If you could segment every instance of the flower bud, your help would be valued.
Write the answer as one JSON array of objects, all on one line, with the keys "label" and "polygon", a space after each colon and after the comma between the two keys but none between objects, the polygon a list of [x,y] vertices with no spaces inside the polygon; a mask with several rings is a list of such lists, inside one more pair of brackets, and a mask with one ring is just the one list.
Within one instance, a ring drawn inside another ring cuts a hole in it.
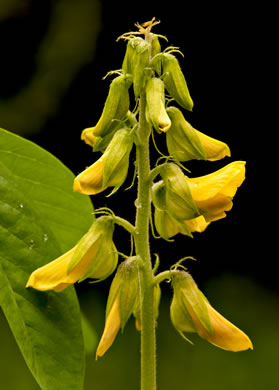
[{"label": "flower bud", "polygon": [[177,58],[171,54],[167,53],[164,53],[162,60],[164,78],[163,78],[166,88],[168,92],[176,101],[179,105],[188,110],[192,111],[193,106],[193,102],[188,89],[187,84],[178,62]]},{"label": "flower bud", "polygon": [[159,41],[159,37],[155,34],[152,34],[151,48],[151,52],[152,64],[155,71],[160,77],[161,73],[161,57],[159,56],[158,55],[155,59],[154,57],[161,52],[161,46]]},{"label": "flower bud", "polygon": [[171,127],[167,133],[166,137],[168,150],[171,155],[179,161],[187,161],[193,159],[198,159],[214,161],[230,155],[230,151],[227,145],[224,143],[206,135],[193,128],[185,119],[181,111],[175,107],[168,107],[167,112],[171,120]]},{"label": "flower bud", "polygon": [[134,136],[134,132],[126,128],[124,128],[117,131],[114,135],[110,143],[101,157],[93,164],[78,175],[75,179],[73,189],[74,191],[89,195],[94,195],[103,191],[109,187],[114,187],[113,193],[122,185],[126,178],[128,172],[129,162],[129,157],[133,144]]},{"label": "flower bud", "polygon": [[118,125],[119,120],[121,121],[126,115],[128,111],[130,103],[129,94],[128,90],[130,86],[131,82],[130,77],[126,75],[120,75],[114,79],[111,83],[109,91],[104,107],[101,117],[98,122],[94,129],[93,133],[95,136],[99,136],[103,137],[110,133],[114,131]]},{"label": "flower bud", "polygon": [[146,98],[147,102],[146,109],[146,118],[158,132],[165,132],[171,127],[171,122],[165,108],[165,98],[164,85],[163,81],[158,78],[152,77],[154,78],[149,79],[146,86]]},{"label": "flower bud", "polygon": [[220,348],[231,351],[242,351],[253,347],[249,337],[243,332],[226,319],[213,308],[203,294],[199,289],[189,273],[182,271],[177,271],[173,273],[172,282],[174,293],[170,310],[171,319],[174,326],[181,335],[185,332],[194,332],[214,345]]},{"label": "flower bud", "polygon": [[125,73],[129,73],[132,74],[134,94],[136,99],[138,98],[140,94],[145,81],[144,72],[145,68],[148,66],[149,60],[149,56],[150,44],[145,40],[139,37],[137,37],[130,40],[127,45],[127,48],[122,67]]},{"label": "flower bud", "polygon": [[119,266],[110,288],[107,304],[106,313],[106,321],[105,328],[97,349],[96,357],[101,356],[110,348],[120,328],[123,330],[128,320],[135,308],[137,297],[139,293],[139,287],[138,264],[137,257],[130,257],[122,263]]},{"label": "flower bud", "polygon": [[118,255],[112,239],[114,227],[111,217],[101,217],[94,222],[89,230],[74,247],[64,254],[46,265],[37,269],[31,274],[27,283],[26,287],[32,287],[40,291],[52,290],[59,292],[63,290],[70,285],[88,278],[99,279],[103,279],[109,276],[115,270],[118,260]]}]

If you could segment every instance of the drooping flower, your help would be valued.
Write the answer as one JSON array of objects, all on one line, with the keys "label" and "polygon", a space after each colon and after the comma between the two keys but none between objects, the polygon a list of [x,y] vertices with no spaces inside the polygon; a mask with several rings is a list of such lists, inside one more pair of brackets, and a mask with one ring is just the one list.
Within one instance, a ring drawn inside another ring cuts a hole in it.
[{"label": "drooping flower", "polygon": [[203,232],[211,222],[226,217],[226,212],[231,209],[233,204],[232,200],[238,188],[245,179],[245,162],[241,161],[236,161],[211,174],[195,178],[189,178],[185,176],[179,167],[173,163],[167,164],[163,167],[161,174],[163,180],[152,185],[152,201],[155,207],[154,219],[156,228],[161,237],[167,239],[179,233],[185,234],[189,236],[194,232]]},{"label": "drooping flower", "polygon": [[184,271],[176,271],[173,275],[172,282],[174,293],[170,309],[171,319],[174,326],[180,334],[191,332],[198,333],[199,336],[205,339],[214,345],[220,348],[231,351],[240,351],[254,348],[248,336],[242,331],[226,319],[211,306],[207,299],[199,289],[190,274]]},{"label": "drooping flower", "polygon": [[99,193],[110,187],[114,187],[114,192],[122,185],[126,178],[128,171],[130,153],[133,145],[134,133],[130,129],[124,128],[117,131],[114,135],[111,141],[107,147],[103,155],[93,164],[78,175],[74,181],[73,190],[88,195],[94,195]]},{"label": "drooping flower", "polygon": [[113,343],[119,330],[124,328],[129,318],[134,311],[136,307],[139,291],[138,266],[137,257],[130,257],[120,264],[111,285],[108,298],[106,310],[106,321],[104,330],[96,352],[96,358],[103,356]]},{"label": "drooping flower", "polygon": [[114,244],[112,240],[114,225],[111,218],[106,216],[99,218],[94,222],[89,230],[79,241],[74,247],[56,259],[34,271],[29,278],[26,287],[32,287],[41,291],[52,290],[59,292],[78,281],[81,281],[87,278],[99,279],[103,279],[109,276],[116,268],[118,260],[118,255]]},{"label": "drooping flower", "polygon": [[179,161],[187,161],[193,159],[215,161],[223,158],[226,156],[230,156],[230,150],[227,144],[218,140],[208,136],[193,128],[185,119],[181,111],[175,107],[168,107],[167,112],[171,120],[171,126],[166,135],[167,147],[170,155]]}]

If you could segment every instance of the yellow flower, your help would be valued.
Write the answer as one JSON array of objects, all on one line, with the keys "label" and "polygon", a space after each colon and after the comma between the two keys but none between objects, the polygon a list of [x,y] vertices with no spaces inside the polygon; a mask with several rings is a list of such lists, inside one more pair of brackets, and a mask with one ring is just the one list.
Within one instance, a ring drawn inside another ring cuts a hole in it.
[{"label": "yellow flower", "polygon": [[120,328],[123,330],[129,318],[133,312],[135,312],[137,305],[139,288],[138,287],[138,263],[137,257],[130,257],[120,264],[111,285],[108,298],[106,310],[106,321],[104,330],[96,352],[96,358],[99,356],[103,356],[113,343]]},{"label": "yellow flower", "polygon": [[168,107],[167,112],[171,120],[171,126],[166,136],[167,146],[169,152],[171,156],[180,161],[187,161],[193,159],[197,159],[214,161],[225,157],[226,156],[230,156],[230,150],[226,143],[210,137],[193,128],[190,123],[186,121],[181,111],[175,107]]},{"label": "yellow flower", "polygon": [[162,80],[158,78],[154,77],[149,79],[146,86],[146,102],[147,100],[146,109],[146,118],[158,132],[165,132],[169,129],[171,125],[171,121],[166,111],[165,104],[165,95],[164,84]]},{"label": "yellow flower", "polygon": [[232,200],[238,188],[243,182],[245,178],[245,161],[236,161],[231,163],[211,174],[195,178],[187,178],[188,184],[190,188],[194,201],[200,212],[204,217],[206,222],[214,221],[225,217],[226,213],[224,212],[231,210],[233,204]]},{"label": "yellow flower", "polygon": [[157,231],[163,238],[167,239],[179,233],[185,234],[189,236],[194,232],[203,232],[211,222],[225,217],[227,212],[231,209],[233,204],[232,200],[238,188],[245,179],[245,162],[241,161],[236,161],[211,174],[196,178],[189,178],[184,175],[179,167],[173,163],[167,164],[162,168],[161,175],[163,180],[152,185],[152,200],[155,207],[155,223]]},{"label": "yellow flower", "polygon": [[110,187],[115,187],[114,191],[116,191],[123,183],[127,176],[129,164],[129,157],[133,144],[133,133],[130,129],[124,128],[118,130],[114,135],[111,141],[107,147],[103,155],[93,164],[82,172],[74,179],[73,190],[87,195],[94,195],[99,193]]},{"label": "yellow flower", "polygon": [[183,336],[183,332],[194,332],[214,345],[220,348],[231,351],[240,351],[254,348],[248,336],[242,331],[226,319],[212,307],[206,298],[199,289],[189,273],[182,271],[177,271],[173,273],[172,283],[174,290],[174,294],[171,306],[171,319],[178,332]]},{"label": "yellow flower", "polygon": [[95,221],[90,229],[80,240],[74,247],[56,259],[34,271],[29,278],[26,287],[31,287],[41,291],[52,290],[59,292],[75,282],[84,280],[86,278],[103,279],[109,276],[115,269],[118,259],[118,255],[112,240],[114,226],[110,217],[100,217]]},{"label": "yellow flower", "polygon": [[121,326],[120,310],[119,299],[119,295],[117,295],[112,305],[107,317],[104,330],[96,352],[96,358],[98,357],[102,357],[107,350],[111,347]]}]

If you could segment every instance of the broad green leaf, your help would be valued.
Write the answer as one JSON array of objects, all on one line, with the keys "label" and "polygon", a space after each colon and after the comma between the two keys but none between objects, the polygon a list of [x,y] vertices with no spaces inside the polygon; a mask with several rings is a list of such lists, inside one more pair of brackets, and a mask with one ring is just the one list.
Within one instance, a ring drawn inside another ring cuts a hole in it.
[{"label": "broad green leaf", "polygon": [[84,349],[79,307],[74,287],[69,287],[63,293],[41,292],[25,287],[28,278],[32,271],[55,258],[75,244],[91,225],[93,209],[88,197],[72,193],[73,174],[49,153],[34,144],[8,132],[0,129],[0,303],[16,340],[30,370],[43,390],[81,390],[83,386],[84,364]]},{"label": "broad green leaf", "polygon": [[[9,169],[12,174],[17,185],[29,200],[32,201],[34,208],[44,220],[45,224],[49,226],[56,238],[61,248],[62,252],[64,252],[76,243],[77,239],[81,237],[89,228],[92,222],[93,218],[92,214],[93,210],[89,197],[72,191],[74,177],[70,170],[63,165],[58,159],[40,147],[35,144],[7,131],[0,129],[0,162]],[[24,201],[19,199],[19,206],[24,208]]]}]

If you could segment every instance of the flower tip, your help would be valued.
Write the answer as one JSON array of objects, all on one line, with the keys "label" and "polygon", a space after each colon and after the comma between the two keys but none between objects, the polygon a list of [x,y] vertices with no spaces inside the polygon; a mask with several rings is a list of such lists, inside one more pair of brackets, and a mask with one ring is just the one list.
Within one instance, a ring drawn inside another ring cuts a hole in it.
[{"label": "flower tip", "polygon": [[81,193],[82,191],[81,186],[79,180],[78,181],[76,177],[74,180],[73,187],[73,191],[75,192],[79,192]]}]

